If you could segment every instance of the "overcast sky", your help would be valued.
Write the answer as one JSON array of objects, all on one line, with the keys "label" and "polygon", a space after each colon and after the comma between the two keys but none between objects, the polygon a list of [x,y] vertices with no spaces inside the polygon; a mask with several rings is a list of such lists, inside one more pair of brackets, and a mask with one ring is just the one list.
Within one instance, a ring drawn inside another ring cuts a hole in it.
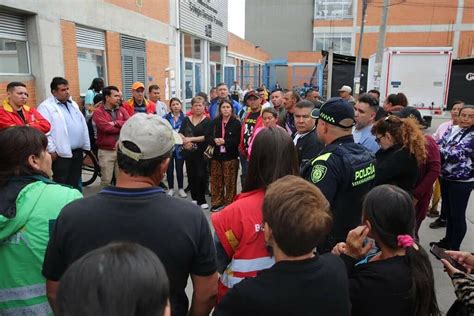
[{"label": "overcast sky", "polygon": [[246,37],[245,36],[245,0],[228,0],[228,30],[242,38]]}]

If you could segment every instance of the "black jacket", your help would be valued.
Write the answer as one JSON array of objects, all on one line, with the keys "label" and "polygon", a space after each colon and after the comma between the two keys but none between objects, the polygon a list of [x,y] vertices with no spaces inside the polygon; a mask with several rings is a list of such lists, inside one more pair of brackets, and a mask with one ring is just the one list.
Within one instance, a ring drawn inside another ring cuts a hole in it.
[{"label": "black jacket", "polygon": [[301,138],[297,139],[296,148],[298,156],[298,161],[300,166],[305,162],[316,157],[320,153],[324,146],[317,137],[316,132],[316,128],[313,128],[313,130]]},{"label": "black jacket", "polygon": [[256,278],[247,278],[229,290],[215,310],[214,316],[266,315],[279,316],[296,315],[300,316],[313,315],[323,315],[346,316],[350,315],[349,287],[346,272],[342,260],[331,254],[326,254],[308,259],[295,261],[281,261],[276,263],[270,268],[259,272]]},{"label": "black jacket", "polygon": [[375,184],[375,157],[369,151],[359,144],[355,144],[352,134],[337,139],[332,143],[324,147],[319,156],[312,160],[304,166],[301,172],[301,176],[317,186],[325,196],[330,203],[333,216],[333,226],[332,231],[325,244],[318,246],[318,252],[325,252],[330,251],[337,241],[345,241],[348,232],[360,224],[362,211],[362,202],[364,197]]},{"label": "black jacket", "polygon": [[222,120],[219,118],[214,119],[211,123],[210,131],[210,135],[207,139],[207,144],[215,145],[213,159],[220,160],[228,160],[237,159],[239,155],[238,148],[240,143],[241,131],[241,124],[239,120],[231,116],[225,128],[225,133],[224,137],[225,143],[224,145],[225,149],[225,153],[221,153],[220,146],[216,146],[214,140],[216,138],[222,138]]},{"label": "black jacket", "polygon": [[376,185],[387,184],[395,185],[401,188],[411,194],[413,193],[418,176],[419,170],[416,158],[414,155],[410,154],[409,150],[397,144],[385,150],[381,149],[376,153],[377,164],[376,171]]}]

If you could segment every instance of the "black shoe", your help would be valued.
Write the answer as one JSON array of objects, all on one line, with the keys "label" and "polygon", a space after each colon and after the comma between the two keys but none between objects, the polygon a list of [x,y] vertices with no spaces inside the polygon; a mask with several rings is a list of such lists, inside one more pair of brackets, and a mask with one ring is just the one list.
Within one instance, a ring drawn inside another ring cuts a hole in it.
[{"label": "black shoe", "polygon": [[446,220],[439,218],[432,222],[433,223],[429,224],[429,228],[435,229],[440,228],[446,227],[447,223],[446,224]]},{"label": "black shoe", "polygon": [[431,211],[427,213],[427,217],[434,218],[436,218],[440,216],[440,213],[437,211],[435,211],[431,212]]},{"label": "black shoe", "polygon": [[159,187],[163,188],[164,190],[168,190],[168,187],[162,182],[160,182]]},{"label": "black shoe", "polygon": [[431,242],[429,243],[430,247],[434,245],[438,246],[440,248],[446,249],[450,249],[450,247],[446,240],[444,238],[439,241],[437,242]]},{"label": "black shoe", "polygon": [[183,190],[187,193],[190,192],[190,186],[189,185]]},{"label": "black shoe", "polygon": [[225,207],[221,205],[222,206],[214,206],[209,210],[212,212],[217,212],[223,209]]}]

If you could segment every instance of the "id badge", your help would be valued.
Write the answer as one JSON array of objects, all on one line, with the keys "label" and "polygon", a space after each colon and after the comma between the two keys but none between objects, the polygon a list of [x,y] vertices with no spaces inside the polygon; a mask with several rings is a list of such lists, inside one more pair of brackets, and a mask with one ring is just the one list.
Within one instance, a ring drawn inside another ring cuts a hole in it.
[{"label": "id badge", "polygon": [[225,146],[220,146],[220,153],[226,153],[226,149]]}]

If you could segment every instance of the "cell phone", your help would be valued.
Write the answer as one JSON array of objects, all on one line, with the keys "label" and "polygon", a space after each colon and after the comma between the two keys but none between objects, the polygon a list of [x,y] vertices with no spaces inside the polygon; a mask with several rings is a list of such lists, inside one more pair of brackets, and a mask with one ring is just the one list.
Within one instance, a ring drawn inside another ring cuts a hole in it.
[{"label": "cell phone", "polygon": [[431,246],[430,251],[438,260],[444,259],[448,261],[453,267],[463,272],[467,272],[467,270],[464,266],[448,255],[445,251],[445,249],[441,248],[434,244],[434,245]]}]

